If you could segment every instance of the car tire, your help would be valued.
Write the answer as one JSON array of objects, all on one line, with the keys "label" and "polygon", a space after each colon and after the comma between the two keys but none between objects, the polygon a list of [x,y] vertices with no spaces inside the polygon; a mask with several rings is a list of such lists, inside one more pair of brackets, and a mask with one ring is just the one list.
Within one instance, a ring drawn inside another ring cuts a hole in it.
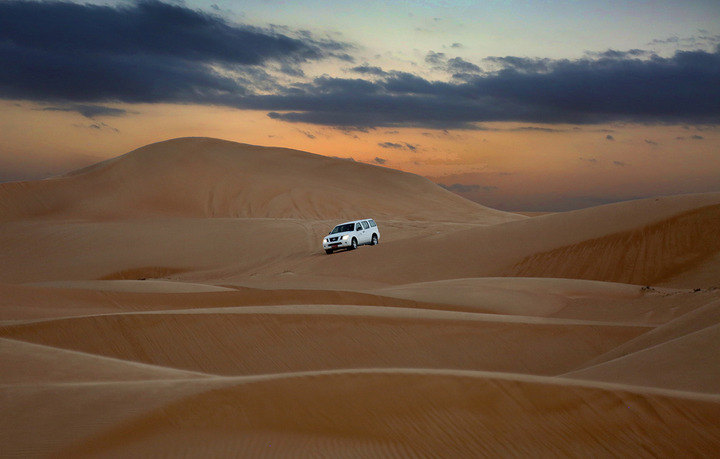
[{"label": "car tire", "polygon": [[357,239],[355,238],[353,238],[351,242],[351,247],[350,245],[349,250],[355,250],[357,248],[358,244]]},{"label": "car tire", "polygon": [[372,237],[371,241],[371,245],[373,245],[373,246],[378,244],[378,240],[377,235],[373,234]]},{"label": "car tire", "polygon": [[325,251],[328,255],[333,253],[333,249],[326,249]]}]

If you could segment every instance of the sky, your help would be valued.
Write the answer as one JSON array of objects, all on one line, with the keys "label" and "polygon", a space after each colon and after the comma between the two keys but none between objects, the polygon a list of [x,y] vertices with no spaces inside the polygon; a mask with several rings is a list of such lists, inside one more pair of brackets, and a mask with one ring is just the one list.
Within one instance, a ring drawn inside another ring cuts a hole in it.
[{"label": "sky", "polygon": [[259,145],[287,147],[417,173],[464,197],[501,210],[564,211],[624,200],[669,194],[720,191],[720,3],[716,0],[674,1],[565,0],[451,1],[447,0],[365,1],[169,1],[0,1],[0,181],[27,180],[50,177],[118,155],[147,144],[176,137],[206,136]]}]

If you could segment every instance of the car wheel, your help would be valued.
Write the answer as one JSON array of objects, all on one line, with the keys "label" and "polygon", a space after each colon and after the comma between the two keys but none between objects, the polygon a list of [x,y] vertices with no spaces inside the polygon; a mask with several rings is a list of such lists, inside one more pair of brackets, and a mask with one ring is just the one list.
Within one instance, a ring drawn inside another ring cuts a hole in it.
[{"label": "car wheel", "polygon": [[350,250],[355,250],[357,248],[358,244],[357,239],[355,238],[353,238],[351,242]]},{"label": "car wheel", "polygon": [[333,249],[327,249],[325,250],[326,254],[331,254],[333,253]]},{"label": "car wheel", "polygon": [[377,235],[373,234],[371,242],[371,246],[372,244],[373,246],[378,244],[378,240]]}]

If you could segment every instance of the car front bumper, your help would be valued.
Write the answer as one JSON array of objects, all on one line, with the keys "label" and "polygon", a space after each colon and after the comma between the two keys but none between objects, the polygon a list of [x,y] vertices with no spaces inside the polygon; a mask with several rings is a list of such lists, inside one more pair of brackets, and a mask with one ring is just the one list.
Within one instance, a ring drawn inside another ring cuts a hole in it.
[{"label": "car front bumper", "polygon": [[327,242],[323,241],[323,249],[327,250],[331,249],[335,249],[346,248],[351,246],[351,239],[350,238],[346,240],[342,240],[331,242]]}]

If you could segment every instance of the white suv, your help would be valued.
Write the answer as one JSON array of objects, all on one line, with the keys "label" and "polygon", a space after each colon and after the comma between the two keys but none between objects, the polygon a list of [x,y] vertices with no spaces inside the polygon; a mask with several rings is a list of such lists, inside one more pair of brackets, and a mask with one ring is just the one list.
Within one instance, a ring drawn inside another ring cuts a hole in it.
[{"label": "white suv", "polygon": [[374,220],[370,219],[359,220],[347,222],[336,226],[327,236],[323,238],[323,247],[327,254],[331,254],[335,249],[346,248],[352,250],[363,244],[376,245],[379,243],[380,232]]}]

